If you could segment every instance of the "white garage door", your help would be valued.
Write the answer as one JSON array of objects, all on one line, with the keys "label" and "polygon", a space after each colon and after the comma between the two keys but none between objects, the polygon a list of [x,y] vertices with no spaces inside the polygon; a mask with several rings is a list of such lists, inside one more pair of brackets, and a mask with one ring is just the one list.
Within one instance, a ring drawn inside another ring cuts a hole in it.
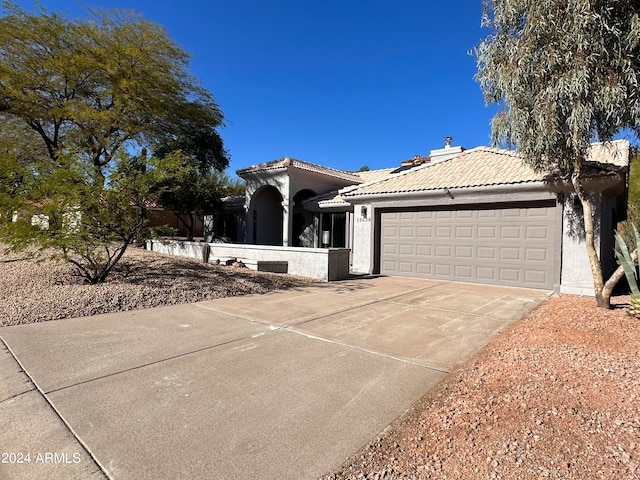
[{"label": "white garage door", "polygon": [[548,204],[514,206],[499,208],[494,205],[486,208],[458,208],[454,210],[425,210],[389,211],[381,213],[380,248],[380,274],[402,276],[550,289],[554,284],[555,207]]}]

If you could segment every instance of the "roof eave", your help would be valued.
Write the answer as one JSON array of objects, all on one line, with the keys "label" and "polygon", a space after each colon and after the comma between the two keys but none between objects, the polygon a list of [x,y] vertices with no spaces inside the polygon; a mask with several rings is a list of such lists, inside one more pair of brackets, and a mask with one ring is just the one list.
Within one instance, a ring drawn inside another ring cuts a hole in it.
[{"label": "roof eave", "polygon": [[258,176],[259,174],[263,174],[267,173],[276,172],[286,171],[288,167],[284,166],[279,166],[275,167],[271,167],[255,169],[250,167],[243,169],[237,170],[236,173],[238,176],[245,179],[250,176]]},{"label": "roof eave", "polygon": [[351,203],[345,202],[339,202],[341,203],[322,204],[318,204],[308,205],[305,209],[312,212],[319,213],[343,212],[352,210],[353,206]]},{"label": "roof eave", "polygon": [[[606,197],[610,197],[619,195],[624,191],[626,184],[626,168],[622,167],[616,170],[585,175],[580,179],[585,190],[590,193],[599,193]],[[548,178],[545,182],[550,190],[559,193],[571,193],[575,192],[574,185],[569,177],[554,176]]]},{"label": "roof eave", "polygon": [[401,192],[393,192],[362,194],[341,194],[351,201],[368,200],[379,200],[399,198],[403,198],[455,196],[462,194],[493,193],[513,193],[520,192],[549,190],[547,183],[543,181],[531,181],[514,184],[501,184],[481,186],[465,187],[449,187],[425,190],[420,190]]}]

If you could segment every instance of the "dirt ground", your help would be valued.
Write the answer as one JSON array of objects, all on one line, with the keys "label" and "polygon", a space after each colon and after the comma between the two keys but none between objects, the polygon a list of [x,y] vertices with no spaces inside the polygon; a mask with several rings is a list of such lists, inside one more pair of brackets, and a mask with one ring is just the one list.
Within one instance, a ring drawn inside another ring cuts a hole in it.
[{"label": "dirt ground", "polygon": [[[349,479],[616,479],[640,479],[640,321],[627,315],[624,305],[609,311],[596,308],[594,299],[567,295],[555,295],[495,340],[462,368],[451,375],[374,440],[335,472],[322,478],[326,480]],[[618,297],[615,302],[623,304],[628,298]]]}]

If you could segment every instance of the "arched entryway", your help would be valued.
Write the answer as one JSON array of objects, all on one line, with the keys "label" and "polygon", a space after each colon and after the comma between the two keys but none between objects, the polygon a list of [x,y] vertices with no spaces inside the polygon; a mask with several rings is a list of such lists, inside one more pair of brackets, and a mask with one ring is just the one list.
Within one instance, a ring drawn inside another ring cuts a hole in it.
[{"label": "arched entryway", "polygon": [[292,245],[298,247],[314,247],[314,243],[316,236],[316,231],[314,217],[313,213],[305,210],[302,205],[302,202],[316,195],[316,193],[308,189],[304,189],[296,193],[294,199],[292,229]]},{"label": "arched entryway", "polygon": [[251,213],[252,217],[248,220],[252,222],[252,243],[262,245],[283,245],[283,198],[279,191],[274,187],[270,186],[265,186],[254,194],[251,201],[252,205]]}]

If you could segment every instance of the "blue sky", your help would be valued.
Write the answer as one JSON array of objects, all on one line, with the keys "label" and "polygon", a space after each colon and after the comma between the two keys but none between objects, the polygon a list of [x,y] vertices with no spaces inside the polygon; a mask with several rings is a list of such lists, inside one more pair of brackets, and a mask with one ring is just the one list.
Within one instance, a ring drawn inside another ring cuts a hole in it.
[{"label": "blue sky", "polygon": [[[226,126],[221,133],[231,156],[230,174],[243,167],[287,156],[340,169],[355,170],[366,164],[372,169],[390,167],[417,154],[428,155],[430,150],[444,147],[443,137],[452,136],[455,144],[470,148],[489,143],[490,120],[496,108],[486,108],[478,83],[474,81],[475,60],[469,53],[489,32],[480,28],[481,0],[450,0],[446,3],[421,0],[326,0],[322,1],[288,0],[185,1],[165,0],[41,0],[46,9],[74,17],[86,16],[85,8],[134,10],[147,19],[163,25],[174,40],[191,55],[191,73],[214,95],[226,118]],[[27,11],[35,8],[32,0],[15,2]]]}]

